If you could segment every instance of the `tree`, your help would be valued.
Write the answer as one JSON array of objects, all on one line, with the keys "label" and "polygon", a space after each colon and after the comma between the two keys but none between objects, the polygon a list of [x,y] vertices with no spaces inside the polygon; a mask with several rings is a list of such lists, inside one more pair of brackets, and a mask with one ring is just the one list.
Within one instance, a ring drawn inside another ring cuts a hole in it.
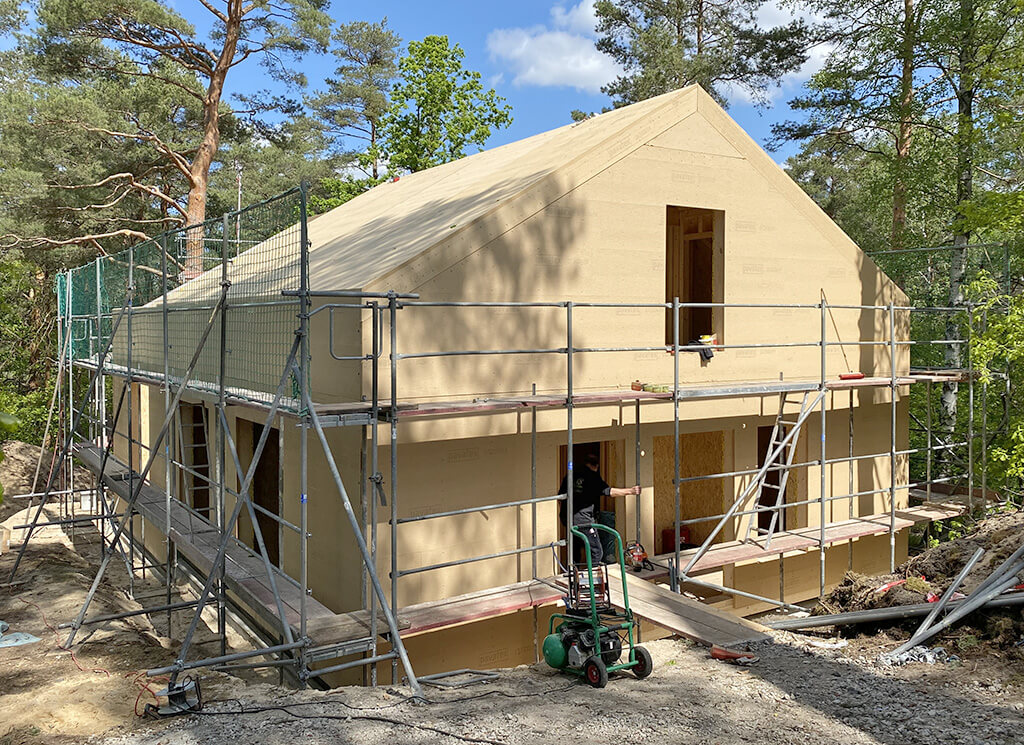
[{"label": "tree", "polygon": [[[813,6],[826,20],[833,50],[823,69],[810,80],[808,93],[790,104],[810,115],[804,122],[788,122],[775,129],[777,139],[809,139],[828,142],[838,150],[858,150],[870,157],[874,172],[885,175],[889,183],[888,194],[877,194],[888,205],[891,221],[887,245],[861,241],[861,246],[898,249],[913,245],[946,245],[951,247],[943,256],[883,257],[884,268],[898,275],[911,268],[914,276],[928,276],[915,300],[927,305],[962,306],[964,302],[967,248],[980,225],[974,186],[980,175],[986,185],[986,202],[991,206],[1000,201],[991,196],[1014,183],[1014,158],[1007,158],[1006,127],[1020,134],[1019,109],[1021,72],[1022,12],[1016,0],[887,0],[867,6],[850,6],[831,0],[820,0]],[[958,385],[948,381],[942,385],[940,427],[950,441],[956,428]],[[944,345],[944,359],[929,362],[955,368],[962,366],[961,344]],[[942,339],[963,339],[959,315],[948,313]],[[939,472],[948,472],[947,464],[940,461]],[[940,265],[945,271],[944,279],[935,272]]]},{"label": "tree", "polygon": [[321,128],[308,118],[301,116],[272,125],[255,126],[245,123],[237,127],[219,154],[220,167],[212,170],[208,200],[208,213],[222,214],[243,205],[266,200],[303,182],[316,185],[333,175],[343,162],[337,155],[333,154]]},{"label": "tree", "polygon": [[[1024,39],[1024,9],[1014,0],[936,0],[937,11],[928,28],[924,42],[925,55],[940,72],[939,77],[955,102],[953,140],[955,153],[956,205],[951,221],[952,247],[950,258],[948,304],[955,308],[964,305],[967,253],[974,229],[969,216],[975,193],[977,172],[982,163],[983,133],[1001,120],[1007,108],[1019,109],[1023,63],[1019,54]],[[940,424],[951,436],[956,424],[958,385],[944,382],[941,399]],[[949,367],[961,367],[962,357],[960,345],[953,344],[946,347],[945,363]],[[950,315],[947,327],[947,339],[962,339],[958,320]],[[986,169],[986,181],[999,180],[998,175]],[[1019,136],[1021,125],[1014,123]]]},{"label": "tree", "polygon": [[758,27],[756,15],[765,0],[598,0],[595,4],[599,35],[597,48],[617,61],[625,72],[601,90],[612,97],[616,106],[625,105],[697,83],[725,107],[728,87],[735,87],[749,94],[759,103],[767,102],[767,90],[784,75],[799,68],[806,60],[807,27],[801,20],[765,30]]},{"label": "tree", "polygon": [[[387,27],[387,18],[378,23],[356,22],[340,25],[333,37],[336,45],[332,50],[339,63],[332,78],[327,79],[327,91],[310,97],[309,104],[317,120],[338,149],[353,154],[352,163],[372,185],[380,180],[380,158],[379,137],[381,122],[389,107],[388,94],[398,72],[397,62],[401,38]],[[352,148],[349,142],[354,140],[358,147]]]},{"label": "tree", "polygon": [[511,109],[493,89],[484,90],[479,73],[464,69],[462,63],[466,52],[457,44],[451,47],[447,36],[428,36],[419,42],[410,42],[407,53],[399,62],[400,79],[392,89],[390,107],[381,124],[381,139],[390,170],[418,171],[463,157],[468,146],[475,145],[482,148],[494,129],[508,126],[512,122]]},{"label": "tree", "polygon": [[[84,126],[113,139],[145,143],[157,155],[176,169],[188,188],[184,208],[176,194],[165,192],[158,184],[144,183],[123,174],[110,174],[93,185],[117,183],[122,190],[139,190],[178,214],[189,225],[204,221],[210,172],[220,144],[225,88],[229,72],[255,55],[271,77],[290,83],[302,83],[302,76],[284,66],[284,55],[300,55],[312,47],[325,49],[329,25],[324,0],[199,0],[199,5],[211,14],[212,28],[204,37],[181,15],[157,0],[41,0],[37,11],[40,25],[39,50],[51,64],[52,74],[62,70],[67,78],[102,76],[123,81],[142,77],[176,89],[178,96],[191,101],[202,110],[199,134],[187,147],[166,141],[155,132],[155,124],[126,113],[125,128]],[[250,114],[259,113],[265,106],[280,107],[281,101],[270,96],[248,98]],[[189,251],[192,271],[198,270],[198,241]]]},{"label": "tree", "polygon": [[807,82],[806,93],[790,101],[790,108],[808,115],[802,122],[788,121],[773,126],[773,146],[785,140],[817,139],[834,143],[838,149],[858,149],[884,162],[891,175],[891,229],[887,248],[897,249],[905,246],[907,214],[908,176],[914,130],[926,125],[930,99],[936,98],[935,69],[927,64],[921,49],[921,25],[931,0],[887,0],[864,7],[828,0],[818,0],[810,5],[824,19],[819,35],[832,49],[823,67]]}]

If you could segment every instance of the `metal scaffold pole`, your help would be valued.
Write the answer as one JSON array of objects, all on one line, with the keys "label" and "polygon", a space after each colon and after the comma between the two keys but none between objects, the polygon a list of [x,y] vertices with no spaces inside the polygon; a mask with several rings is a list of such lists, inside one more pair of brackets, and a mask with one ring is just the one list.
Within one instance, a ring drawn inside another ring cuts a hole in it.
[{"label": "metal scaffold pole", "polygon": [[[308,390],[310,369],[309,324],[311,305],[309,275],[309,247],[306,185],[304,181],[300,185],[300,243],[299,250],[300,266],[298,350],[298,365],[293,364],[293,368],[298,377],[298,388],[300,395],[300,413],[310,399]],[[308,577],[308,540],[310,536],[308,518],[308,440],[310,411],[306,411],[300,422],[300,586],[300,639],[307,640],[308,608],[308,597],[311,593]],[[304,654],[301,659],[299,678],[304,682],[308,667]]]},{"label": "metal scaffold pole", "polygon": [[673,448],[674,463],[673,478],[674,502],[673,544],[674,556],[672,586],[677,592],[681,592],[681,588],[678,575],[681,558],[680,535],[681,506],[680,473],[680,435],[679,412],[679,364],[680,346],[679,342],[680,320],[680,302],[678,297],[674,297],[672,303],[672,335],[673,357]]},{"label": "metal scaffold pole", "polygon": [[573,302],[566,302],[566,377],[567,391],[565,404],[566,408],[567,442],[566,511],[565,527],[567,555],[566,565],[571,569],[575,561],[574,550],[574,538],[572,532],[574,509],[574,462],[573,401]]},{"label": "metal scaffold pole", "polygon": [[[172,590],[174,579],[174,544],[171,538],[171,496],[173,490],[172,445],[174,437],[173,431],[164,443],[165,475],[165,580],[166,587],[165,600],[168,607],[167,616],[167,636],[172,637],[173,612],[170,608],[172,601]],[[172,431],[174,427],[173,413],[171,409],[170,374],[170,348],[169,327],[168,288],[167,234],[160,236],[159,243],[161,258],[161,312],[162,350],[164,378],[162,382],[165,418],[171,417]]]},{"label": "metal scaffold pole", "polygon": [[896,439],[897,417],[897,379],[895,303],[890,301],[888,311],[889,333],[890,379],[890,468],[889,509],[890,516],[889,531],[889,571],[894,573],[896,564],[895,554],[896,516],[896,483],[897,467],[896,460],[897,444]]},{"label": "metal scaffold pole", "polygon": [[[133,376],[133,312],[135,287],[134,280],[134,247],[128,247],[128,288],[126,330],[127,330],[126,359],[127,415],[127,456],[129,492],[134,492],[135,464],[134,460],[135,446],[135,432]],[[129,569],[128,573],[129,595],[134,597],[135,554],[136,544],[134,532],[135,522],[132,512],[134,505],[125,509],[128,520],[128,539]],[[141,459],[141,448],[139,454]]]},{"label": "metal scaffold pole", "polygon": [[827,392],[826,384],[827,374],[827,321],[828,305],[823,292],[820,297],[820,443],[819,468],[820,472],[819,495],[820,508],[819,519],[819,597],[824,597],[827,579],[826,570],[826,549],[827,501],[826,493],[827,479]]},{"label": "metal scaffold pole", "polygon": [[[228,246],[229,215],[225,214],[222,219],[221,252],[220,262],[221,274],[221,285],[224,299],[221,305],[218,350],[217,400],[216,404],[217,416],[217,521],[219,530],[223,533],[229,529],[225,523],[227,470],[226,441],[229,434],[227,430],[226,401],[227,331],[227,315],[228,307],[227,296],[230,290],[230,281],[228,275]],[[222,656],[227,654],[226,601],[226,593],[224,581],[225,568],[222,561],[217,572],[216,592],[217,602],[217,631]]]},{"label": "metal scaffold pole", "polygon": [[[378,572],[378,494],[383,501],[384,494],[379,462],[379,419],[380,415],[379,368],[382,344],[382,310],[377,302],[373,300],[370,304],[371,314],[371,350],[373,359],[371,369],[371,421],[370,426],[371,440],[370,529],[370,553],[372,564],[370,571]],[[375,658],[378,654],[378,644],[377,623],[379,602],[376,596],[369,592],[370,627],[372,638],[370,656]],[[370,685],[377,685],[378,672],[377,665],[370,665]]]},{"label": "metal scaffold pole", "polygon": [[[390,617],[397,617],[399,604],[398,589],[399,574],[398,567],[398,516],[397,493],[398,465],[398,409],[397,386],[397,365],[399,357],[397,347],[397,318],[398,302],[396,293],[392,290],[388,295],[390,350],[390,447],[389,451],[390,463],[390,563],[391,576]],[[398,660],[392,657],[392,683],[397,682],[397,672]],[[391,639],[393,650],[396,644],[401,646],[401,641],[396,632]]]}]

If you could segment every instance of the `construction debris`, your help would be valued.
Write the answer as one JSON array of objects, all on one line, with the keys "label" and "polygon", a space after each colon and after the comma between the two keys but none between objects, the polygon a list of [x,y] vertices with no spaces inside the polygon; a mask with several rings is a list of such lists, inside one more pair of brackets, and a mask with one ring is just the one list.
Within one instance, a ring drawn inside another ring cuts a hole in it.
[{"label": "construction debris", "polygon": [[955,655],[948,655],[943,647],[930,648],[923,646],[915,646],[905,651],[880,654],[876,663],[881,667],[892,667],[917,662],[932,665],[945,662],[958,662],[960,658]]},{"label": "construction debris", "polygon": [[[870,630],[872,625],[895,624],[896,647],[883,653],[877,661],[884,668],[911,662],[956,662],[960,657],[945,652],[949,645],[930,648],[924,645],[957,624],[967,624],[958,633],[969,647],[1012,647],[1024,632],[1024,617],[1015,607],[1024,604],[1021,582],[1024,577],[1024,513],[1018,512],[994,516],[979,523],[975,531],[954,541],[932,548],[907,562],[894,574],[880,577],[865,577],[851,573],[814,610],[814,614],[805,618],[786,618],[766,625],[778,630],[855,626]],[[897,625],[912,618],[924,618],[917,629],[902,639]],[[958,644],[962,642],[947,637],[947,642]]]},{"label": "construction debris", "polygon": [[748,665],[753,664],[759,661],[759,657],[749,650],[736,650],[716,645],[712,645],[710,652],[711,658],[741,665]]}]

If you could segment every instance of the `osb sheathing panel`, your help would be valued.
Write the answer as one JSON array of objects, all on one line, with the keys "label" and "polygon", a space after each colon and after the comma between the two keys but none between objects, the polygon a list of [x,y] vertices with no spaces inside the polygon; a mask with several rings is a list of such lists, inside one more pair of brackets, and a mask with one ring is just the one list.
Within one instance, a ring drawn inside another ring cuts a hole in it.
[{"label": "osb sheathing panel", "polygon": [[[718,431],[681,434],[680,439],[680,478],[724,472],[725,432]],[[675,518],[675,491],[673,483],[675,464],[673,451],[674,441],[672,436],[654,437],[655,505],[655,525],[672,528]],[[680,486],[680,520],[721,514],[724,510],[724,493],[722,479],[687,482]],[[696,543],[703,542],[715,527],[717,521],[690,524],[690,541]],[[661,553],[672,550],[672,544],[663,545],[660,529],[656,536],[656,552]],[[715,543],[727,538],[720,532]]]}]

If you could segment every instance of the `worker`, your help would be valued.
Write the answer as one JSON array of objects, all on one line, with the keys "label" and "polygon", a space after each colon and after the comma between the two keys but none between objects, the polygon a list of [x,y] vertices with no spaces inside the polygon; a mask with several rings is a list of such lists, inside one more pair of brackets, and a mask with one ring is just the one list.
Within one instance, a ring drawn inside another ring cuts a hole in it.
[{"label": "worker", "polygon": [[[624,488],[610,487],[599,474],[600,460],[597,454],[591,453],[586,456],[584,468],[573,472],[574,487],[573,492],[573,525],[586,535],[589,546],[592,565],[596,566],[602,562],[604,551],[598,530],[593,527],[602,495],[617,498],[640,494],[640,485]],[[567,473],[559,488],[559,494],[567,494]],[[566,501],[561,504],[561,520],[565,524]],[[577,540],[577,551],[582,552],[583,548]]]}]

